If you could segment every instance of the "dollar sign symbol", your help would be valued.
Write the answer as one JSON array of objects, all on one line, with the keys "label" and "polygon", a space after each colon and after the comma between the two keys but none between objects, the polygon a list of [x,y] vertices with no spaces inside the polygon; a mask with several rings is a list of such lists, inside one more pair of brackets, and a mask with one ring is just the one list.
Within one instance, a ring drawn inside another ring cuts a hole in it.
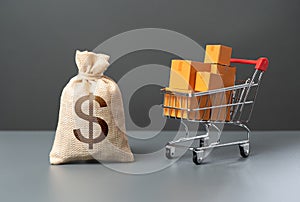
[{"label": "dollar sign symbol", "polygon": [[[93,116],[93,110],[94,108],[93,101],[96,101],[100,106],[101,107],[107,107],[105,100],[98,96],[94,96],[91,92],[90,94],[82,97],[77,100],[75,104],[75,112],[77,116],[89,122],[89,137],[87,138],[83,136],[80,130],[81,129],[74,129],[73,132],[76,138],[80,141],[86,143],[88,143],[89,147],[89,149],[93,149],[93,144],[101,142],[107,135],[108,133],[108,126],[106,122],[103,119],[96,117]],[[101,132],[99,136],[95,138],[93,138],[93,123],[96,123],[100,125],[102,131]],[[88,115],[84,113],[83,112],[81,107],[83,103],[88,100],[89,102],[89,113]]]}]

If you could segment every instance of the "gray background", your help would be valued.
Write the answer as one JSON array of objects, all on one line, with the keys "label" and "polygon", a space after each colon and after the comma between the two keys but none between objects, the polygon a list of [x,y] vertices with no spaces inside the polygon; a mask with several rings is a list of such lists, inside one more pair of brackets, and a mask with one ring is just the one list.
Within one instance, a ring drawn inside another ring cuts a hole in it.
[{"label": "gray background", "polygon": [[[269,71],[265,75],[259,94],[250,127],[257,130],[298,130],[299,108],[298,104],[299,74],[300,70],[297,66],[299,57],[300,29],[298,25],[300,1],[262,0],[245,1],[233,0],[221,1],[215,0],[190,2],[177,0],[169,1],[154,0],[148,1],[129,0],[117,1],[90,1],[68,0],[60,1],[56,0],[48,1],[32,0],[26,1],[2,0],[0,4],[0,57],[1,61],[0,86],[0,130],[55,130],[59,106],[59,98],[62,89],[67,82],[77,71],[74,61],[74,53],[76,49],[85,49],[92,50],[100,43],[113,36],[122,32],[137,28],[156,27],[173,30],[181,33],[196,41],[203,46],[208,43],[222,43],[233,47],[233,56],[243,58],[256,58],[260,56],[268,56],[271,62]],[[173,55],[156,51],[140,51],[124,56],[113,64],[106,73],[117,81],[124,73],[137,66],[150,63],[169,65]],[[132,115],[134,120],[140,120],[139,125],[148,125],[141,120],[147,120],[147,106],[161,103],[161,97],[157,86],[149,88],[142,88],[135,99]],[[145,99],[144,94],[152,94],[152,99]]]}]

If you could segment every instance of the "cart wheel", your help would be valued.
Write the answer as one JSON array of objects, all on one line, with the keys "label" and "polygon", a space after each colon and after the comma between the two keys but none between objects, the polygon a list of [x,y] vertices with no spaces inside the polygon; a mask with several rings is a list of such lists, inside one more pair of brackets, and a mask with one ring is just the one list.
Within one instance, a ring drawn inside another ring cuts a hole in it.
[{"label": "cart wheel", "polygon": [[171,159],[175,157],[175,147],[171,146],[167,145],[169,146],[166,146],[166,157],[169,159]]},{"label": "cart wheel", "polygon": [[202,162],[204,158],[204,152],[202,149],[201,151],[193,150],[193,161],[196,165],[200,165]]},{"label": "cart wheel", "polygon": [[247,143],[239,145],[240,154],[243,158],[247,158],[249,156],[250,152],[250,148],[249,143]]}]

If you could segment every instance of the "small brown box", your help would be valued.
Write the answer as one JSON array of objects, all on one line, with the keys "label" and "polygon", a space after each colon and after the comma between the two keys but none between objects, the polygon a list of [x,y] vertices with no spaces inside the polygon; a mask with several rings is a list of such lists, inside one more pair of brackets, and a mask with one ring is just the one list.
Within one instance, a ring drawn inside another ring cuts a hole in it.
[{"label": "small brown box", "polygon": [[197,72],[196,77],[195,87],[195,91],[204,92],[210,90],[212,90],[222,88],[224,87],[223,81],[221,75],[208,72]]},{"label": "small brown box", "polygon": [[[236,72],[236,67],[227,66],[216,64],[211,64],[212,72],[215,73],[216,73],[221,75],[224,86],[225,87],[235,86]],[[227,108],[223,107],[218,110],[212,110],[211,120],[215,120],[219,119],[221,121],[230,121],[230,112],[231,108],[229,105]],[[232,91],[226,91],[226,100],[222,99],[218,102],[225,104],[231,104],[232,102]],[[217,97],[221,98],[221,95],[217,95]],[[218,116],[219,113],[219,118]]]},{"label": "small brown box", "polygon": [[[223,92],[210,95],[210,101],[212,106],[216,106],[227,105],[233,102],[231,101],[232,95],[232,91],[225,91],[227,92]],[[210,120],[215,121],[230,121],[230,111],[231,107],[230,106],[228,107],[220,107],[212,108],[211,111]]]},{"label": "small brown box", "polygon": [[220,74],[223,82],[225,88],[226,87],[233,86],[235,84],[236,72],[236,68],[234,67],[221,65],[219,64],[211,64],[211,72],[216,74]]},{"label": "small brown box", "polygon": [[165,94],[164,97],[164,106],[170,107],[172,108],[164,108],[164,115],[167,116],[176,117],[176,110],[172,107],[175,107],[176,97],[175,95],[169,94]]},{"label": "small brown box", "polygon": [[198,71],[205,72],[209,72],[211,69],[210,64],[206,64],[201,62],[197,62],[186,60],[172,60],[170,75],[170,78],[169,87],[175,89],[190,90],[194,90],[196,73]]},{"label": "small brown box", "polygon": [[[217,89],[234,85],[235,75],[235,71],[231,69],[231,73],[225,72],[226,74],[217,74],[206,72],[197,72],[195,88],[196,91],[204,92],[207,91]],[[210,95],[208,99],[208,107],[216,107],[211,109],[210,110],[210,114],[209,119],[213,121],[230,121],[230,111],[231,107],[219,107],[217,106],[223,105],[227,105],[231,103],[231,97],[232,91],[227,91],[225,92],[215,93]]]},{"label": "small brown box", "polygon": [[206,96],[197,97],[177,96],[177,100],[176,105],[177,108],[182,108],[182,110],[177,110],[176,115],[176,117],[185,119],[198,120],[208,120],[210,116],[210,111],[209,109],[203,110],[200,108],[209,107],[209,102],[207,94]]},{"label": "small brown box", "polygon": [[206,49],[205,54],[204,63],[212,63],[225,65],[229,66],[232,52],[232,49],[233,48],[222,45],[206,45]]},{"label": "small brown box", "polygon": [[[210,116],[210,111],[209,109],[205,110],[198,110],[198,108],[202,108],[211,106],[207,95],[206,96],[196,97],[193,96],[189,97],[188,95],[196,92],[190,90],[174,89],[170,88],[166,88],[167,91],[183,93],[186,93],[187,95],[183,95],[165,94],[164,103],[165,106],[168,106],[178,108],[176,109],[168,108],[164,108],[164,115],[167,116],[175,117],[179,118],[197,120],[208,120]],[[192,111],[187,111],[190,110]]]}]

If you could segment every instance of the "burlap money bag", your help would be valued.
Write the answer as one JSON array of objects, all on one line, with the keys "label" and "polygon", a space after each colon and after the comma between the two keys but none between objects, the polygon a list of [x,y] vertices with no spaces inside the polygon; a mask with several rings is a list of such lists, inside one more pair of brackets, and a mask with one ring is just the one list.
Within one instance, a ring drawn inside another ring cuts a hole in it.
[{"label": "burlap money bag", "polygon": [[117,85],[114,81],[103,74],[109,65],[108,61],[109,56],[102,54],[97,54],[86,51],[83,52],[77,51],[75,60],[79,70],[78,75],[72,78],[63,90],[61,97],[58,123],[53,146],[50,155],[50,164],[59,164],[73,161],[95,159],[100,161],[126,162],[130,162],[134,160],[133,154],[130,149],[126,135],[125,125],[124,112],[121,94]]}]

